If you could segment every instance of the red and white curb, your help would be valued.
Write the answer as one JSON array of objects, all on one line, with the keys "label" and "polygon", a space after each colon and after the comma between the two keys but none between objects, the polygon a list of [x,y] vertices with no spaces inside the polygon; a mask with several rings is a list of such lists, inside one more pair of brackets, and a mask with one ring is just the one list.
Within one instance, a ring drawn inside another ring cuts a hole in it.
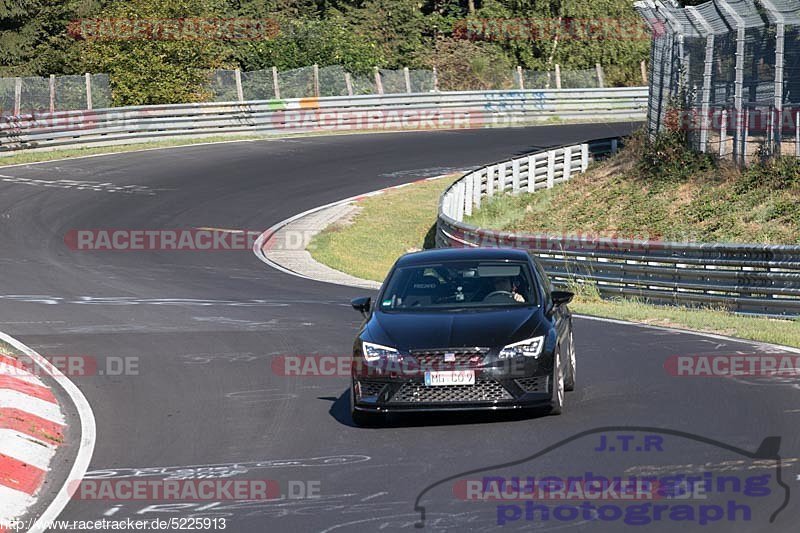
[{"label": "red and white curb", "polygon": [[66,425],[64,414],[53,391],[35,374],[50,375],[74,403],[81,421],[81,439],[77,457],[67,481],[50,504],[27,531],[34,532],[44,531],[63,509],[71,498],[69,480],[81,479],[85,473],[93,452],[95,439],[95,421],[88,403],[75,385],[46,359],[14,338],[0,332],[0,339],[24,354],[39,369],[33,373],[30,366],[11,356],[0,355],[0,532],[7,531],[12,523],[24,516],[37,501],[50,468],[50,463],[63,441]]}]

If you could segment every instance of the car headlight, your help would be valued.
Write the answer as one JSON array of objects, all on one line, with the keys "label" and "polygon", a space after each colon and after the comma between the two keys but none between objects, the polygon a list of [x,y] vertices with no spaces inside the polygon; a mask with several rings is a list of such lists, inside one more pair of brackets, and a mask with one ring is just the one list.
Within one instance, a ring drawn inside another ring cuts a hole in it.
[{"label": "car headlight", "polygon": [[538,357],[542,352],[545,339],[544,335],[520,341],[506,346],[500,351],[499,357],[502,359],[520,356],[533,357]]},{"label": "car headlight", "polygon": [[368,361],[376,361],[381,358],[396,357],[400,354],[395,348],[388,347],[377,344],[362,341],[362,351],[364,358]]}]

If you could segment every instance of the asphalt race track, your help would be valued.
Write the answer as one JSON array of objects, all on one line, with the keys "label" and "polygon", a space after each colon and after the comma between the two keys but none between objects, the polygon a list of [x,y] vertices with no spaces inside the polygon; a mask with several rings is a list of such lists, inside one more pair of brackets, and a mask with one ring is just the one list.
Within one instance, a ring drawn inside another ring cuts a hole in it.
[{"label": "asphalt race track", "polygon": [[[318,137],[208,145],[97,157],[0,169],[0,328],[43,354],[76,354],[139,361],[136,374],[72,377],[93,407],[99,433],[89,477],[166,479],[189,478],[277,480],[285,499],[268,501],[164,502],[72,501],[63,513],[63,519],[226,517],[228,531],[413,531],[425,509],[424,527],[433,531],[485,530],[503,523],[506,530],[622,531],[636,528],[614,514],[626,506],[610,500],[603,516],[528,516],[527,501],[462,501],[464,480],[495,476],[548,476],[725,475],[734,478],[721,490],[689,495],[680,511],[663,511],[647,530],[796,531],[800,498],[796,496],[796,460],[800,456],[798,388],[792,381],[672,377],[663,368],[670,355],[762,353],[762,346],[671,331],[578,318],[575,324],[578,365],[578,390],[568,394],[563,416],[523,415],[402,417],[381,428],[354,428],[350,418],[346,377],[286,377],[274,372],[270,363],[277,355],[349,353],[360,317],[347,302],[363,291],[304,280],[270,269],[248,251],[75,252],[66,247],[63,236],[71,229],[165,229],[205,227],[262,230],[299,212],[346,197],[543,148],[628,132],[633,125],[596,125]],[[91,187],[60,180],[99,182]],[[712,502],[725,512],[717,519]],[[546,447],[577,436],[550,451]],[[700,510],[708,523],[700,527]]]}]

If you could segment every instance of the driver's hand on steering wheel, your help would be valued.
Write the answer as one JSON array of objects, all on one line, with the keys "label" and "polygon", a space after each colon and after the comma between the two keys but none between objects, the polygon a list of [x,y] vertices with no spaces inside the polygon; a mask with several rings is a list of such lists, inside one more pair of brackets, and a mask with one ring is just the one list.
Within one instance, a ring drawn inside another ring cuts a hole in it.
[{"label": "driver's hand on steering wheel", "polygon": [[525,298],[520,294],[515,292],[513,292],[513,297],[515,301],[524,303],[525,302]]}]

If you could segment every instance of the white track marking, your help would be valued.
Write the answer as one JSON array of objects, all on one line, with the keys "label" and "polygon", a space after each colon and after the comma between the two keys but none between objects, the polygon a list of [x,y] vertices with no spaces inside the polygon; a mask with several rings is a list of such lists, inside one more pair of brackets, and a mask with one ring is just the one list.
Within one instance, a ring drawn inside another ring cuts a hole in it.
[{"label": "white track marking", "polygon": [[49,471],[49,464],[57,449],[52,444],[48,444],[43,441],[35,440],[31,437],[14,430],[6,429],[0,429],[0,450],[3,454],[42,470]]},{"label": "white track marking", "polygon": [[28,507],[34,503],[35,499],[26,493],[4,486],[0,485],[0,517],[19,517],[23,515]]},{"label": "white track marking", "polygon": [[5,389],[0,389],[0,408],[13,409],[17,409],[58,424],[64,425],[64,418],[58,405],[41,399],[30,396],[18,391]]}]

